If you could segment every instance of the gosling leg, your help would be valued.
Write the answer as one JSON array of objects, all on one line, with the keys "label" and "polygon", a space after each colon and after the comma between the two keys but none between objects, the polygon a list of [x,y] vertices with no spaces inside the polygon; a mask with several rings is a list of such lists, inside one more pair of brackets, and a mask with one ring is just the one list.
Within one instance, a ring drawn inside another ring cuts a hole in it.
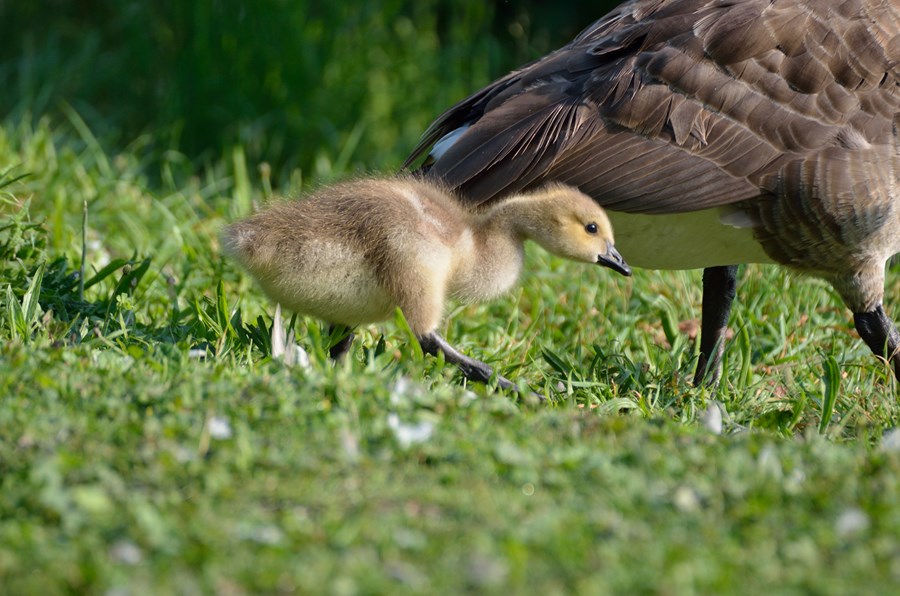
[{"label": "gosling leg", "polygon": [[337,361],[341,360],[349,351],[355,336],[352,332],[351,328],[341,325],[331,325],[329,329],[329,337],[341,337],[338,341],[329,348],[329,355],[332,360]]},{"label": "gosling leg", "polygon": [[[436,356],[438,352],[443,352],[446,361],[455,364],[463,373],[468,380],[487,384],[493,375],[493,369],[485,363],[464,355],[458,351],[436,332],[432,332],[418,335],[417,338],[424,352]],[[497,385],[504,389],[516,389],[516,385],[504,377],[497,374]]]},{"label": "gosling leg", "polygon": [[875,355],[884,357],[892,363],[895,376],[900,380],[900,333],[891,318],[884,311],[880,304],[871,311],[867,312],[854,313],[854,320],[856,328],[862,338]]},{"label": "gosling leg", "polygon": [[719,378],[728,320],[736,293],[737,279],[737,266],[718,266],[704,269],[703,278],[703,294],[700,345],[700,352],[694,378],[694,385],[716,386]]}]

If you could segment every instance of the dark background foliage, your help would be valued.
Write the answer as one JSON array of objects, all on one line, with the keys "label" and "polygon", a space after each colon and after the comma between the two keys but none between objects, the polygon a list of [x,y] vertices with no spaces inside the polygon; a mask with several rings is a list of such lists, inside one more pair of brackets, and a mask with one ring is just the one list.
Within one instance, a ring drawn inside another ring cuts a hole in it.
[{"label": "dark background foliage", "polygon": [[450,105],[500,75],[559,46],[617,3],[613,0],[546,3],[526,0],[499,2],[444,0],[379,0],[322,2],[317,0],[162,0],[153,2],[113,0],[40,0],[28,2],[0,1],[0,115],[18,119],[60,114],[62,105],[71,105],[106,146],[113,148],[137,141],[146,143],[149,163],[166,151],[182,153],[192,161],[218,159],[234,144],[244,145],[250,163],[270,162],[278,180],[294,169],[327,172],[329,162],[364,170],[394,168],[431,120]]}]

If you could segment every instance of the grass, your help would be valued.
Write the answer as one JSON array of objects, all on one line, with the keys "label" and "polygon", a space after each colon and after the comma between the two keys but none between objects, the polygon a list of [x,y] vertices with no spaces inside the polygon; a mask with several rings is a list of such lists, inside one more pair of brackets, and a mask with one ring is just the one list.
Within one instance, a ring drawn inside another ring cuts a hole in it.
[{"label": "grass", "polygon": [[[699,272],[639,272],[630,280],[530,251],[522,287],[492,305],[453,306],[443,332],[454,344],[550,397],[544,405],[464,384],[456,371],[414,349],[402,320],[363,329],[349,359],[338,366],[324,358],[330,339],[316,320],[284,320],[310,360],[307,367],[273,358],[273,309],[248,277],[218,254],[218,229],[275,194],[298,195],[309,186],[363,170],[395,168],[422,129],[441,109],[493,77],[558,45],[598,13],[596,1],[537,9],[525,1],[467,7],[388,0],[362,5],[262,2],[244,16],[237,1],[149,7],[98,0],[83,6],[0,5],[10,42],[0,52],[0,79],[11,91],[0,106],[0,213],[0,592],[5,594],[280,593],[719,593],[888,593],[900,580],[898,383],[855,336],[849,314],[826,284],[760,266],[743,269],[722,385],[714,392],[689,386],[696,350],[691,334],[700,311]],[[897,265],[888,277],[886,310],[900,316]]]},{"label": "grass", "polygon": [[[160,156],[172,149],[190,156],[190,162],[215,162],[222,147],[240,145],[253,162],[268,161],[274,179],[285,184],[298,168],[322,181],[331,171],[387,169],[409,148],[436,114],[499,74],[555,48],[616,3],[612,0],[573,0],[560,4],[507,0],[501,3],[449,0],[347,0],[340,2],[265,0],[195,0],[191,3],[96,0],[74,4],[48,0],[0,4],[0,88],[0,114],[23,120],[63,111],[60,105],[73,105],[102,139],[121,145],[136,139],[142,156]],[[353,151],[336,154],[322,149],[342,145]],[[178,163],[169,163],[171,170],[182,171]]]},{"label": "grass", "polygon": [[[456,371],[411,349],[402,321],[364,328],[348,360],[335,366],[325,358],[329,338],[317,321],[298,318],[290,328],[310,358],[308,368],[271,358],[272,308],[248,277],[219,256],[217,230],[271,193],[263,172],[258,185],[240,147],[194,176],[165,175],[185,168],[185,159],[173,153],[160,165],[162,184],[149,183],[139,147],[108,155],[73,110],[67,122],[7,122],[0,130],[0,303],[0,585],[5,593],[372,593],[521,592],[808,593],[887,592],[900,581],[900,460],[896,381],[855,336],[848,314],[824,282],[793,277],[777,268],[745,268],[721,385],[716,392],[689,386],[696,348],[688,334],[699,312],[699,272],[639,272],[630,280],[530,251],[522,287],[491,305],[453,306],[444,332],[455,344],[548,395],[546,405],[464,384]],[[900,275],[888,275],[887,309],[899,313]],[[722,415],[722,434],[709,431],[717,411]],[[281,190],[290,195],[303,191],[298,180]]]}]

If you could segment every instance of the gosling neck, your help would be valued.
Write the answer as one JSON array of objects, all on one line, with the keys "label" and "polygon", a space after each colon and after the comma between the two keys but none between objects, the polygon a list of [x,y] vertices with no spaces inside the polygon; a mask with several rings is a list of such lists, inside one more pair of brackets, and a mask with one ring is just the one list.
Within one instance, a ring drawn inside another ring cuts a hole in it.
[{"label": "gosling neck", "polygon": [[523,197],[515,197],[503,201],[488,210],[472,217],[472,244],[459,255],[458,262],[450,283],[450,293],[456,298],[465,301],[480,301],[497,297],[510,289],[517,282],[523,266],[524,258],[523,242],[534,235],[533,228],[539,224],[539,216],[531,202]]},{"label": "gosling neck", "polygon": [[484,213],[479,219],[479,230],[490,236],[505,236],[521,245],[526,240],[537,240],[543,236],[547,227],[547,218],[554,216],[547,209],[550,198],[540,194],[519,195],[501,201]]}]

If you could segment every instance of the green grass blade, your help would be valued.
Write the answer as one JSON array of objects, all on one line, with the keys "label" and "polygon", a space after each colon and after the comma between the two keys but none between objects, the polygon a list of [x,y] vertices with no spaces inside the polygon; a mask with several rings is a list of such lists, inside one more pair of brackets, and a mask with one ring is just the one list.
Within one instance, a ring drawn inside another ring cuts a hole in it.
[{"label": "green grass blade", "polygon": [[545,347],[541,351],[544,359],[551,367],[565,377],[570,376],[573,372],[573,368],[571,364],[565,360],[566,359],[553,351]]},{"label": "green grass blade", "polygon": [[737,330],[734,340],[730,347],[724,337],[719,340],[725,343],[725,352],[728,353],[729,347],[733,350],[737,347],[737,352],[740,359],[740,371],[735,380],[735,386],[740,389],[745,389],[749,386],[752,375],[752,348],[750,334],[748,327],[741,313],[737,313],[735,323]]},{"label": "green grass blade", "polygon": [[121,294],[132,294],[148,270],[151,260],[148,256],[140,264],[127,270],[119,281],[114,291],[109,300],[110,304],[114,304],[117,297]]},{"label": "green grass blade", "polygon": [[86,263],[87,257],[87,238],[88,216],[88,208],[87,201],[83,201],[82,233],[81,262],[80,264],[78,284],[79,289],[78,293],[80,302],[84,300]]},{"label": "green grass blade", "polygon": [[109,180],[114,179],[113,171],[105,152],[100,143],[89,127],[79,113],[67,102],[62,102],[62,111],[87,147],[87,151],[95,163],[102,178]]},{"label": "green grass blade", "polygon": [[234,199],[231,214],[233,218],[245,217],[252,212],[252,192],[249,177],[245,153],[243,147],[239,145],[233,148],[232,153],[232,163],[234,174]]},{"label": "green grass blade", "polygon": [[395,311],[394,321],[401,333],[405,336],[410,347],[410,351],[413,359],[421,362],[424,358],[424,353],[415,334],[409,325],[401,309],[398,306]]},{"label": "green grass blade", "polygon": [[36,323],[37,319],[40,315],[40,308],[39,301],[42,283],[44,275],[44,266],[42,263],[34,273],[31,283],[22,300],[22,310],[24,321],[29,333],[31,329]]},{"label": "green grass blade", "polygon": [[12,289],[12,285],[7,285],[5,293],[6,313],[7,325],[9,329],[10,338],[15,340],[22,339],[24,334],[22,330],[25,326],[24,319],[24,315],[20,304]]},{"label": "green grass blade", "polygon": [[[228,338],[233,338],[237,337],[237,333],[232,324],[232,317],[229,313],[225,288],[223,280],[218,281],[216,295],[216,309],[217,319],[220,327]],[[239,309],[237,312],[239,319]]]},{"label": "green grass blade", "polygon": [[118,258],[113,260],[103,267],[88,280],[85,282],[84,287],[85,290],[102,281],[118,270],[131,262],[126,259]]},{"label": "green grass blade", "polygon": [[11,170],[17,169],[15,168],[19,166],[13,166],[2,172],[0,172],[0,189],[2,189],[28,177],[32,175],[29,171],[9,178]]},{"label": "green grass blade", "polygon": [[827,430],[833,415],[834,407],[838,397],[841,380],[841,375],[840,366],[831,354],[824,361],[825,374],[823,379],[824,383],[824,392],[822,404],[821,418],[819,425],[819,433],[824,434]]}]

